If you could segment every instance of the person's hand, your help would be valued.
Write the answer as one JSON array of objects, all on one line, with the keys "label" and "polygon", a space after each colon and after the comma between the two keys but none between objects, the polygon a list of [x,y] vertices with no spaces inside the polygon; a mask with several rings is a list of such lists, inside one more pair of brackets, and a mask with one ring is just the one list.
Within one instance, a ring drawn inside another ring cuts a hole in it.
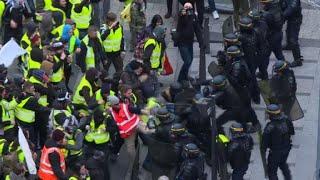
[{"label": "person's hand", "polygon": [[98,104],[101,105],[105,103],[106,102],[102,99],[100,100],[98,100]]},{"label": "person's hand", "polygon": [[186,15],[186,9],[182,9],[181,12],[182,15]]},{"label": "person's hand", "polygon": [[72,63],[72,55],[68,55],[67,58],[67,63],[70,63],[68,64]]},{"label": "person's hand", "polygon": [[12,29],[16,29],[18,25],[17,24],[14,20],[10,20],[10,26]]},{"label": "person's hand", "polygon": [[60,57],[61,60],[65,60],[67,56],[66,55],[63,51]]},{"label": "person's hand", "polygon": [[81,48],[76,48],[75,53],[77,53],[77,54],[81,52]]},{"label": "person's hand", "polygon": [[141,113],[146,115],[150,115],[150,110],[146,109],[141,109]]}]

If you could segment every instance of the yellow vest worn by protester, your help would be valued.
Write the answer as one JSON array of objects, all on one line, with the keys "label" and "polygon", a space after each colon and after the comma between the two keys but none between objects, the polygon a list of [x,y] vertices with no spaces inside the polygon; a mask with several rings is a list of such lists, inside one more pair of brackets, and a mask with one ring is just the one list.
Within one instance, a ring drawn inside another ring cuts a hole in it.
[{"label": "yellow vest worn by protester", "polygon": [[[62,65],[57,72],[53,73],[52,74],[50,78],[50,81],[54,83],[58,83],[62,81],[64,77],[64,65]],[[59,63],[60,61],[60,59],[58,57],[54,56],[55,63]]]},{"label": "yellow vest worn by protester", "polygon": [[15,152],[17,153],[18,159],[20,163],[25,163],[25,157],[23,152],[20,146],[16,147],[16,149],[13,149],[14,141],[12,141],[9,146],[8,150],[10,153]]},{"label": "yellow vest worn by protester", "polygon": [[27,97],[18,104],[15,109],[15,115],[18,120],[23,122],[26,123],[30,124],[35,122],[35,112],[31,110],[27,109],[24,108],[24,105],[28,102],[31,97]]},{"label": "yellow vest worn by protester", "polygon": [[98,145],[99,144],[107,143],[108,142],[110,137],[109,132],[106,131],[106,127],[105,123],[100,124],[99,127],[96,127],[93,119],[91,119],[90,124],[90,128],[85,136],[85,140],[90,143],[92,142]]},{"label": "yellow vest worn by protester", "polygon": [[17,105],[17,103],[15,99],[14,99],[9,102],[3,99],[0,102],[0,103],[2,110],[2,120],[3,124],[5,122],[11,121],[9,122],[11,123],[3,127],[3,130],[6,131],[13,128],[15,123],[15,114],[14,110]]},{"label": "yellow vest worn by protester", "polygon": [[[41,105],[46,107],[46,105],[47,107],[49,103],[48,102],[47,95],[41,95],[39,99],[38,98],[38,103]],[[32,75],[29,79],[29,83],[30,82],[33,84],[38,84],[44,87],[46,87],[46,85],[42,82],[37,79],[33,76]]]},{"label": "yellow vest worn by protester", "polygon": [[[90,97],[92,97],[94,94],[92,87],[88,80],[87,80],[85,75],[84,75],[81,80],[79,84],[76,89],[75,93],[72,100],[72,103],[76,105],[88,106],[83,96],[80,95],[80,91],[84,88],[83,87],[87,86],[88,87],[90,91],[89,92]],[[86,110],[79,110],[80,113],[85,113],[83,114],[88,115],[88,111]]]},{"label": "yellow vest worn by protester", "polygon": [[[75,145],[76,143],[75,138],[78,133],[81,133],[81,130],[77,129],[74,133],[75,134],[70,135],[70,138],[67,134],[67,144],[70,145]],[[81,149],[79,150],[67,150],[68,152],[68,157],[69,155],[72,156],[78,156],[82,155],[83,152],[81,147]]]},{"label": "yellow vest worn by protester", "polygon": [[0,156],[2,156],[7,152],[4,152],[5,147],[7,140],[6,139],[2,139],[1,137],[0,142]]},{"label": "yellow vest worn by protester", "polygon": [[79,29],[87,29],[89,27],[91,19],[92,13],[92,7],[91,3],[87,6],[83,6],[82,11],[80,13],[76,13],[74,10],[74,9],[77,4],[75,4],[72,6],[71,15],[71,19],[76,23],[76,27]]},{"label": "yellow vest worn by protester", "polygon": [[151,44],[155,46],[155,47],[151,55],[150,59],[151,67],[152,69],[156,69],[160,67],[161,61],[161,47],[162,49],[161,44],[162,43],[158,43],[155,39],[151,38],[147,40],[144,46],[144,51],[150,44],[151,46]]},{"label": "yellow vest worn by protester", "polygon": [[[110,29],[110,33],[109,34],[103,42],[103,44],[105,52],[109,53],[113,52],[117,52],[121,50],[121,43],[123,36],[123,32],[122,27],[120,24],[119,26],[116,30]],[[105,24],[104,26],[106,26]]]},{"label": "yellow vest worn by protester", "polygon": [[0,28],[2,24],[2,18],[5,8],[5,3],[1,0],[0,1]]},{"label": "yellow vest worn by protester", "polygon": [[[51,32],[52,35],[57,35],[60,39],[61,35],[62,37],[63,31],[65,24],[63,24],[53,29]],[[78,39],[79,35],[79,30],[76,28],[75,28],[73,33],[74,37],[75,35]]]},{"label": "yellow vest worn by protester", "polygon": [[[82,42],[86,45],[87,49],[85,62],[86,66],[86,68],[87,70],[91,68],[95,68],[95,57],[93,49],[90,45],[89,47],[89,37],[87,34],[82,40]],[[101,42],[100,35],[98,32],[98,38],[101,44]]]},{"label": "yellow vest worn by protester", "polygon": [[[54,7],[51,5],[49,9],[49,11],[54,12],[58,12],[62,13],[62,19],[63,17],[62,23],[64,24],[66,20],[66,15],[64,11],[62,9]],[[53,23],[55,26],[56,23],[56,21],[55,23],[53,19]]]},{"label": "yellow vest worn by protester", "polygon": [[[102,94],[101,93],[101,89],[100,89],[96,91],[95,94],[95,98],[98,103],[102,100],[103,100]],[[99,106],[101,109],[102,110],[108,109],[109,107],[108,102],[104,102],[104,104],[99,104]],[[111,90],[110,89],[109,95],[111,96],[115,96],[115,92]]]},{"label": "yellow vest worn by protester", "polygon": [[64,113],[66,117],[71,117],[72,115],[70,111],[66,110],[62,110],[52,109],[50,116],[50,120],[52,121],[53,129],[55,129],[60,126],[57,122],[55,118],[58,114],[63,113]]}]

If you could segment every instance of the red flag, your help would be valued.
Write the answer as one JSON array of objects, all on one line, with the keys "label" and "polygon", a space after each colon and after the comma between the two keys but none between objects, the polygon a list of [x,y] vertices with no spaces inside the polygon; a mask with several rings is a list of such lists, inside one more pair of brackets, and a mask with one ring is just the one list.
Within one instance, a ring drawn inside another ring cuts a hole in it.
[{"label": "red flag", "polygon": [[163,72],[161,74],[166,76],[169,75],[173,74],[173,70],[172,65],[171,65],[168,57],[166,53],[165,55],[163,65]]}]

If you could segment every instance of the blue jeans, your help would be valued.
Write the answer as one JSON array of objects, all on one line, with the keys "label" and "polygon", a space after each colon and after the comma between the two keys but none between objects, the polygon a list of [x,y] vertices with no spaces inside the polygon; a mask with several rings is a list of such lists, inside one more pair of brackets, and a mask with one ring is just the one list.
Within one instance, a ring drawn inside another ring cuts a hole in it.
[{"label": "blue jeans", "polygon": [[211,11],[215,11],[216,10],[215,1],[213,0],[208,0],[209,7]]},{"label": "blue jeans", "polygon": [[186,80],[188,79],[188,75],[189,69],[192,63],[193,59],[193,44],[179,44],[178,46],[181,57],[183,61],[184,62],[182,67],[181,68],[178,78],[178,82],[183,82],[181,81]]}]

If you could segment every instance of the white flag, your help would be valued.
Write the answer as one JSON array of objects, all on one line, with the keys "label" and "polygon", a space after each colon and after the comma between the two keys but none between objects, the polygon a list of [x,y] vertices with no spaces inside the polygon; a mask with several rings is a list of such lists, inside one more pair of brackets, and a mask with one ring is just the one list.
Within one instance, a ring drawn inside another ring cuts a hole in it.
[{"label": "white flag", "polygon": [[7,67],[9,67],[15,59],[22,55],[23,55],[28,52],[22,48],[17,44],[15,40],[12,39],[6,43],[0,50],[0,64],[4,64]]},{"label": "white flag", "polygon": [[31,151],[29,147],[29,145],[21,128],[19,126],[18,137],[19,143],[22,150],[24,154],[25,158],[29,173],[35,175],[37,174],[37,171],[35,163],[33,159],[33,157]]}]

